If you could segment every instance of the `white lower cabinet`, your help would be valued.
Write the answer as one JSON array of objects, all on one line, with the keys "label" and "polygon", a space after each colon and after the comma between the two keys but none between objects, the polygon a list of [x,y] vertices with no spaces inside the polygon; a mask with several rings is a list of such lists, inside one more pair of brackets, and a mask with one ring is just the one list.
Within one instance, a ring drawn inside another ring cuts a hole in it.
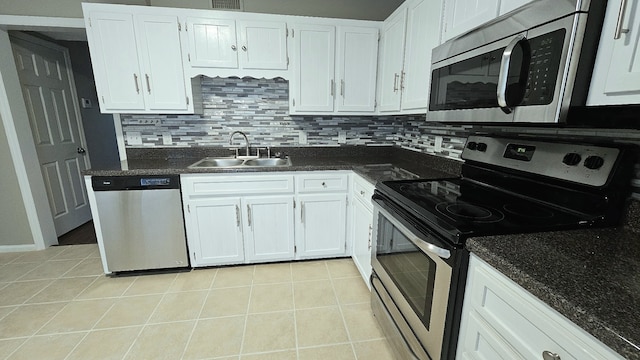
[{"label": "white lower cabinet", "polygon": [[351,222],[352,254],[352,258],[355,264],[368,287],[370,288],[371,262],[371,253],[373,238],[373,209],[371,199],[375,186],[358,175],[353,175],[352,189],[351,214]]},{"label": "white lower cabinet", "polygon": [[316,172],[296,174],[187,174],[181,176],[181,182],[187,239],[192,267],[293,260],[300,259],[343,256],[347,254],[346,223],[348,174],[343,172]]},{"label": "white lower cabinet", "polygon": [[[472,254],[470,262],[458,344],[457,359],[469,360],[474,359],[554,359],[571,360],[622,359],[622,357],[508,278]],[[542,352],[548,352],[550,356],[544,357]]]},{"label": "white lower cabinet", "polygon": [[185,201],[185,224],[188,241],[191,266],[205,266],[226,264],[243,263],[245,259],[242,226],[240,211],[241,202],[239,197],[230,198],[215,198],[189,199]]},{"label": "white lower cabinet", "polygon": [[340,194],[312,194],[298,195],[298,202],[300,206],[298,221],[296,222],[298,239],[297,244],[297,258],[315,258],[322,257],[341,256],[346,254],[346,193]]},{"label": "white lower cabinet", "polygon": [[293,196],[268,196],[252,197],[243,199],[244,210],[246,211],[246,220],[244,228],[245,257],[247,262],[253,262],[291,260],[294,256]]}]

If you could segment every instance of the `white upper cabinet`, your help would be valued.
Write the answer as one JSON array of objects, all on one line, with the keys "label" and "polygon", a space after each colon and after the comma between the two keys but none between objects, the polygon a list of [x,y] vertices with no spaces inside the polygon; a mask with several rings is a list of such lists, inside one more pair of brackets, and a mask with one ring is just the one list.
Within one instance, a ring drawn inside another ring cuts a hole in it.
[{"label": "white upper cabinet", "polygon": [[378,27],[342,26],[311,24],[292,25],[293,37],[293,72],[291,83],[290,112],[298,114],[305,113],[372,113],[375,109],[375,91],[377,59]]},{"label": "white upper cabinet", "polygon": [[378,43],[378,29],[363,27],[338,27],[338,33],[336,67],[336,85],[338,89],[335,93],[336,103],[336,110],[340,112],[373,112],[375,108],[375,98]]},{"label": "white upper cabinet", "polygon": [[126,112],[131,113],[190,113],[194,111],[193,104],[190,100],[192,89],[184,74],[180,32],[181,28],[176,15],[137,13],[128,7],[98,4],[83,4],[88,40],[101,112],[106,113]]},{"label": "white upper cabinet", "polygon": [[187,17],[187,30],[189,42],[189,62],[192,67],[205,67],[234,68],[238,68],[237,46],[235,21],[231,20],[205,18]]},{"label": "white upper cabinet", "polygon": [[335,27],[327,25],[294,25],[294,47],[293,60],[295,65],[293,77],[291,83],[290,109],[291,113],[308,112],[333,112],[335,81],[334,77],[335,71]]},{"label": "white upper cabinet", "polygon": [[[587,102],[588,105],[640,104],[640,0],[627,0],[625,8],[622,0],[610,0],[607,4],[606,14],[599,45]],[[620,22],[617,22],[620,14]]]},{"label": "white upper cabinet", "polygon": [[401,98],[401,85],[404,55],[404,49],[406,22],[406,9],[402,8],[385,21],[383,26],[381,38],[381,47],[379,85],[380,89],[379,106],[379,111],[399,111]]},{"label": "white upper cabinet", "polygon": [[430,79],[431,55],[432,49],[440,44],[440,25],[441,3],[424,0],[413,0],[405,3],[385,21],[381,39],[378,92],[379,100],[379,111],[383,113],[390,112],[409,113],[426,112],[428,105],[428,99]]},{"label": "white upper cabinet", "polygon": [[500,0],[444,0],[444,22],[442,30],[443,36],[443,41],[448,40],[482,24],[497,17],[500,11]]},{"label": "white upper cabinet", "polygon": [[210,18],[189,16],[186,20],[189,43],[189,62],[191,67],[200,68],[247,69],[259,70],[280,69],[287,69],[287,30],[285,22],[271,21],[254,21]]},{"label": "white upper cabinet", "polygon": [[268,21],[238,21],[239,52],[240,67],[247,69],[287,69],[288,65],[287,52],[287,27],[284,22]]}]

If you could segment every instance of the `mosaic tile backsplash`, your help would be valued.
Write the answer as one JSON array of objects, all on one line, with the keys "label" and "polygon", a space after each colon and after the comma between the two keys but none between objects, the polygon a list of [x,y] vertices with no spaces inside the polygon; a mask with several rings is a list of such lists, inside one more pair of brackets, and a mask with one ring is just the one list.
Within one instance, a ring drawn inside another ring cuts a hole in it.
[{"label": "mosaic tile backsplash", "polygon": [[[562,138],[598,138],[640,144],[640,131],[626,130],[577,129],[456,125],[446,125],[426,122],[424,115],[406,116],[303,116],[289,115],[288,90],[288,81],[280,79],[203,78],[202,79],[203,115],[121,115],[123,133],[139,132],[143,141],[141,145],[126,144],[127,147],[189,147],[206,146],[229,147],[229,135],[238,130],[246,133],[252,146],[340,146],[338,139],[342,131],[346,136],[346,145],[362,145],[367,146],[394,145],[413,150],[455,159],[459,159],[468,135],[481,133],[530,134],[534,136]],[[635,198],[640,199],[640,163],[635,166],[636,178],[633,182]],[[163,135],[171,134],[171,144],[166,144]],[[243,145],[237,139],[233,146]]]}]

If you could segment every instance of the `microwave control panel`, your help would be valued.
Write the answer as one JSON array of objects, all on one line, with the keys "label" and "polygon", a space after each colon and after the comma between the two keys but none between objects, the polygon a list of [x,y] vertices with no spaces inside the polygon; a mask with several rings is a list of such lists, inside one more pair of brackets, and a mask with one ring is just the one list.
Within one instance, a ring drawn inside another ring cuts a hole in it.
[{"label": "microwave control panel", "polygon": [[529,67],[529,74],[525,91],[525,95],[522,104],[525,105],[544,105],[549,104],[553,101],[554,97],[556,81],[559,73],[560,62],[563,49],[563,44],[566,32],[564,28],[543,35],[528,39],[531,50],[531,61]]}]

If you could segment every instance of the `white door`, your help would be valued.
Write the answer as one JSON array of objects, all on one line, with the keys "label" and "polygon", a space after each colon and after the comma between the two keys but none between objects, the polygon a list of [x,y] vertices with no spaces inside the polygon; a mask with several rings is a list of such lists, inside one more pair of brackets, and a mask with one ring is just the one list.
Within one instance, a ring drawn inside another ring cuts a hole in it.
[{"label": "white door", "polygon": [[332,112],[334,108],[335,82],[334,76],[335,64],[335,27],[322,25],[301,25],[295,27],[294,42],[295,46],[294,55],[294,77],[297,81],[292,81],[292,111],[297,112],[303,111],[324,112]]},{"label": "white door", "polygon": [[426,0],[412,2],[408,8],[406,45],[404,63],[404,77],[402,83],[402,97],[401,106],[402,110],[427,109],[430,84],[431,53],[433,48],[439,45],[440,40],[439,34],[442,3]]},{"label": "white door", "polygon": [[136,19],[136,31],[139,41],[140,56],[143,73],[143,82],[147,109],[160,112],[164,110],[187,110],[188,108],[182,59],[178,20],[177,16],[139,15]]},{"label": "white door", "polygon": [[145,110],[142,79],[140,69],[132,14],[93,12],[89,15],[89,26],[87,30],[88,40],[95,77],[96,86],[100,95],[100,110],[105,113],[117,111],[136,110]]},{"label": "white door", "polygon": [[294,256],[294,230],[293,195],[287,196],[265,196],[244,198],[243,203],[246,216],[245,227],[245,254],[247,262],[292,260]]},{"label": "white door", "polygon": [[71,66],[67,49],[41,40],[19,35],[11,38],[14,56],[43,177],[56,230],[58,236],[63,234],[83,224],[91,219],[91,215],[82,174],[88,166],[88,159],[86,154],[81,121],[76,96],[75,86],[71,77]]},{"label": "white door", "polygon": [[204,266],[242,263],[244,259],[244,253],[240,198],[206,198],[204,199],[188,200],[185,213],[187,240],[189,247],[191,266]]},{"label": "white door", "polygon": [[219,19],[189,17],[187,20],[188,35],[190,48],[190,62],[191,66],[196,67],[238,68],[238,60],[235,21]]},{"label": "white door", "polygon": [[297,236],[298,258],[306,258],[326,256],[340,256],[346,253],[346,194],[314,194],[312,195],[299,195],[300,210]]},{"label": "white door", "polygon": [[495,18],[499,15],[500,7],[500,0],[446,0],[444,4],[445,8],[443,34],[443,42],[485,23],[486,22]]},{"label": "white door", "polygon": [[403,10],[385,21],[382,32],[381,41],[381,46],[379,86],[379,107],[380,111],[396,111],[400,110],[401,93],[401,88],[403,65],[405,39],[406,17],[406,10]]},{"label": "white door", "polygon": [[262,21],[238,21],[239,47],[238,52],[239,56],[240,66],[245,69],[287,69],[288,65],[287,56],[287,30],[286,23],[282,22]]},{"label": "white door", "polygon": [[337,95],[336,111],[373,112],[375,108],[376,81],[378,43],[378,29],[362,27],[340,27],[338,33],[336,65],[337,69]]}]

